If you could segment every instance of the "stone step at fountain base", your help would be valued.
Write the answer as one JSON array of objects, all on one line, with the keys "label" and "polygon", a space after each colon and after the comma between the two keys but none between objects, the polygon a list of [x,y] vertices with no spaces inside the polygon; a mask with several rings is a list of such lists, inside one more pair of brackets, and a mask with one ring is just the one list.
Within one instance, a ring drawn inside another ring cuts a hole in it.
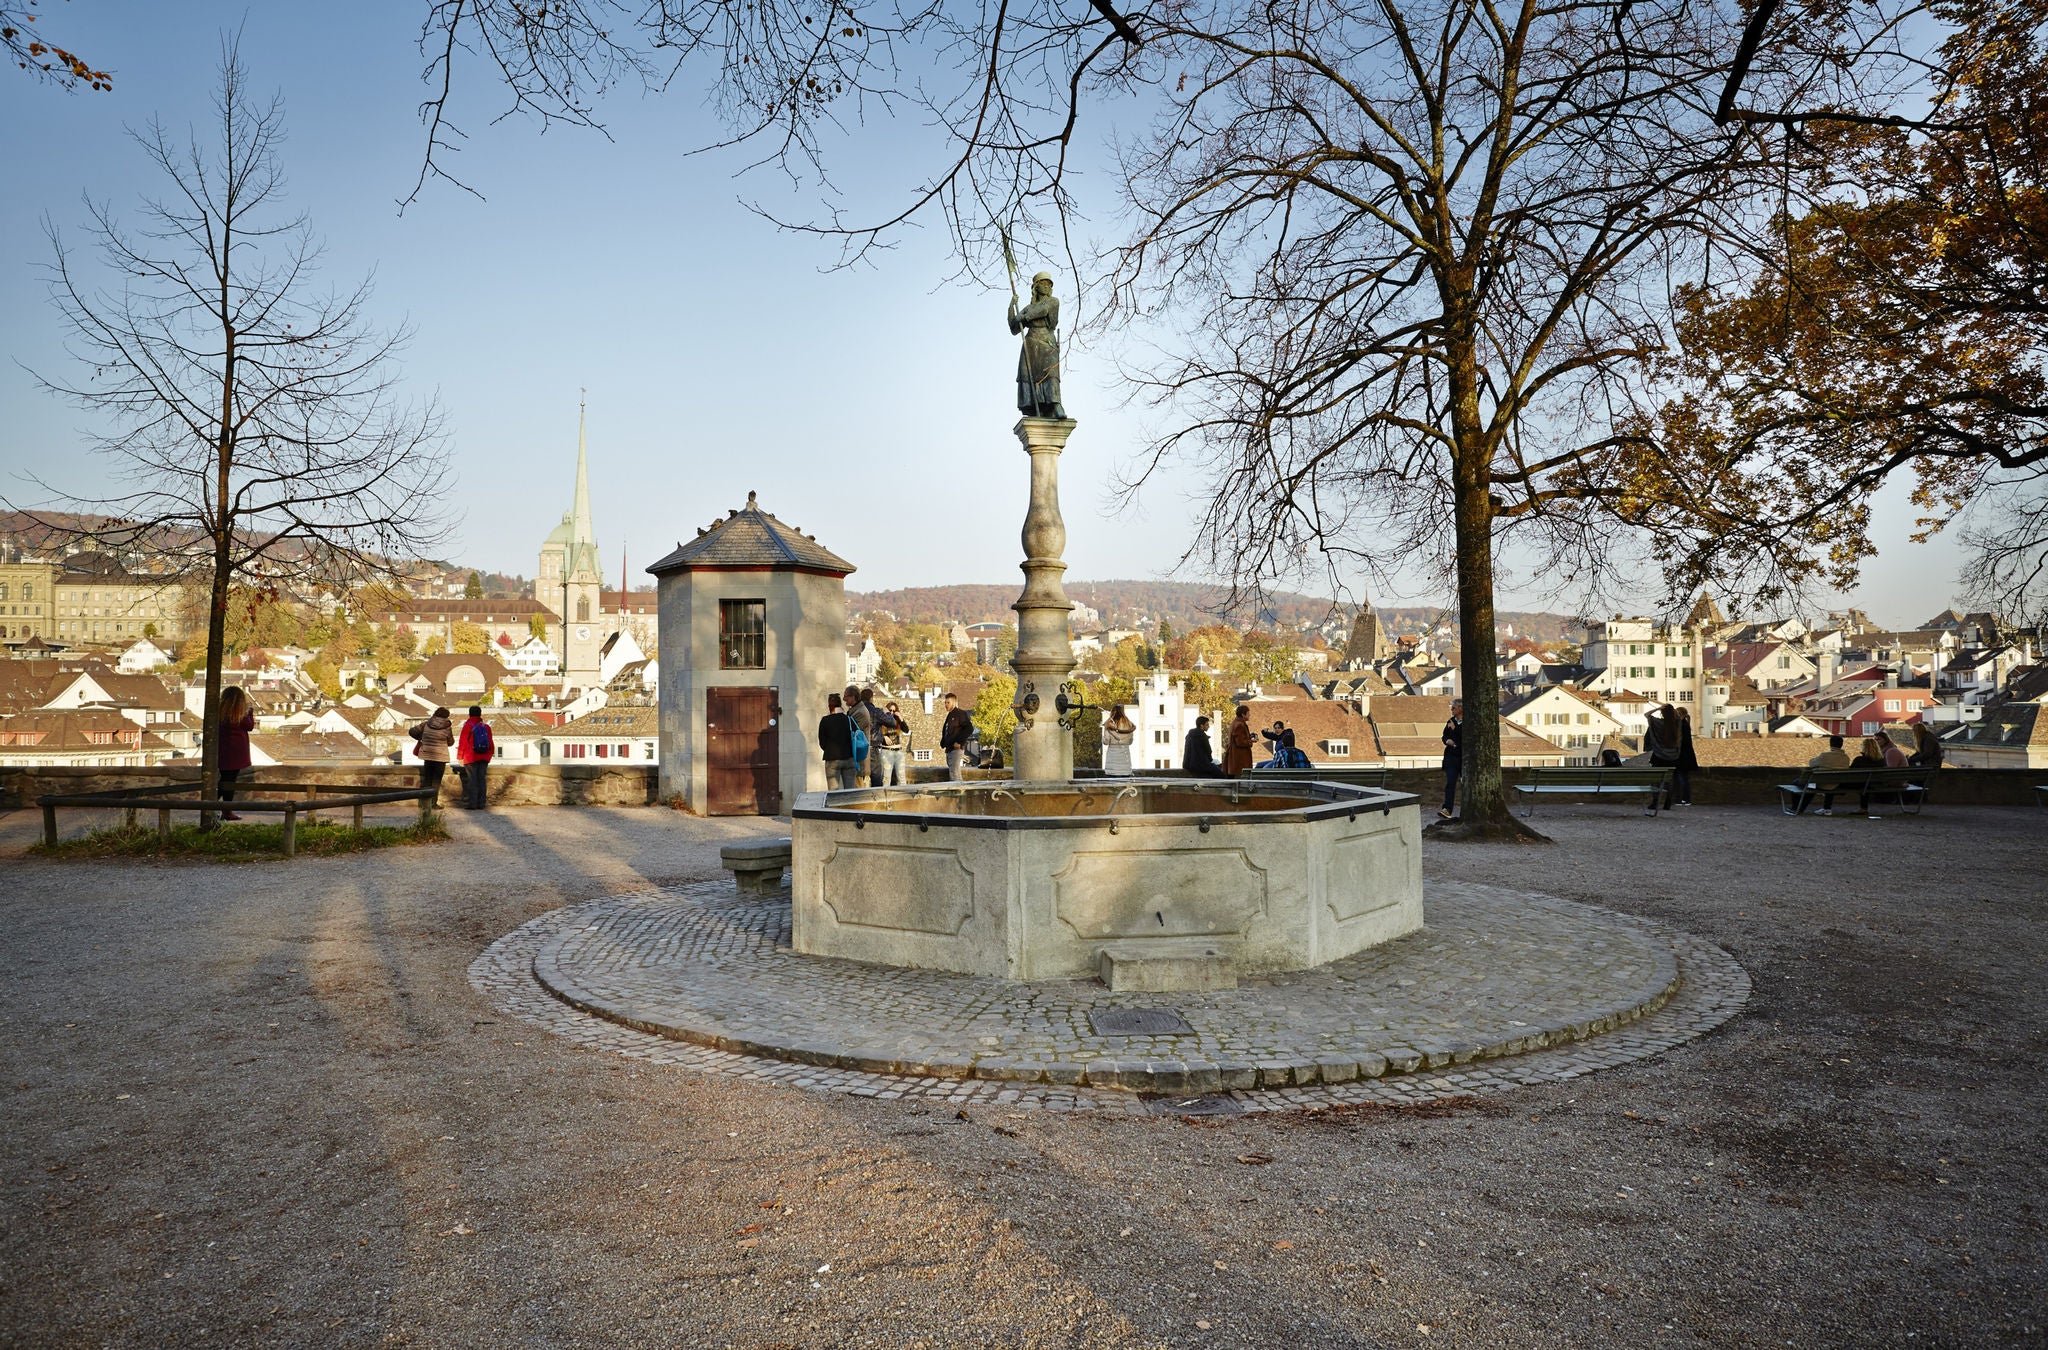
[{"label": "stone step at fountain base", "polygon": [[1228,943],[1209,939],[1149,940],[1139,943],[1119,944],[1103,947],[1098,956],[1099,979],[1114,992],[1159,992],[1234,989],[1238,984],[1234,946]]}]

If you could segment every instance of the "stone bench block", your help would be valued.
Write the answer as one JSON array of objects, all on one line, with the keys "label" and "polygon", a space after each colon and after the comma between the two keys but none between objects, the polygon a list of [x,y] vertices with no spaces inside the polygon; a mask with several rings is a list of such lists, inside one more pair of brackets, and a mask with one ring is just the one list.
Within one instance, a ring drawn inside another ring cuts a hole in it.
[{"label": "stone bench block", "polygon": [[773,895],[781,890],[783,874],[791,864],[792,841],[788,838],[730,843],[720,847],[721,865],[734,875],[736,886],[741,894]]},{"label": "stone bench block", "polygon": [[1186,942],[1145,942],[1104,946],[1098,956],[1099,978],[1114,991],[1159,992],[1234,989],[1238,986],[1237,968],[1232,951],[1227,945],[1208,941]]}]

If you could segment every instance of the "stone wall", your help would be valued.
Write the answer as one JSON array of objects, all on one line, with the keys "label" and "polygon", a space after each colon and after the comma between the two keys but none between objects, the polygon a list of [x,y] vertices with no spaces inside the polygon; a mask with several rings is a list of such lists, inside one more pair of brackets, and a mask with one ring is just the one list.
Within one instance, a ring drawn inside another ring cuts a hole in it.
[{"label": "stone wall", "polygon": [[[2037,806],[2034,785],[2048,782],[2048,772],[2037,770],[1998,770],[1944,767],[1930,786],[1929,810],[1936,811],[1943,805]],[[1782,767],[1756,766],[1717,766],[1693,771],[1691,796],[1696,805],[1774,806],[1778,803],[1777,784],[1792,782],[1798,770]],[[1397,769],[1388,773],[1387,787],[1415,794],[1432,810],[1442,802],[1443,776],[1437,769]],[[1597,805],[1604,799],[1589,797],[1546,797],[1535,805],[1538,819],[1547,811],[1580,804]],[[1519,794],[1509,793],[1511,803],[1518,814],[1524,803]],[[1155,777],[1179,777],[1178,770],[1145,775]],[[1505,772],[1510,784],[1516,780],[1519,770],[1510,769]],[[1609,798],[1608,806],[1618,806],[1625,798]]]},{"label": "stone wall", "polygon": [[[657,801],[655,765],[519,765],[495,764],[490,773],[490,802],[505,805],[643,805]],[[42,793],[94,792],[196,779],[196,767],[180,766],[145,768],[0,768],[0,806],[25,807]],[[1930,811],[1945,805],[2037,806],[2034,785],[2048,781],[2045,771],[1943,768],[1932,786]],[[1693,799],[1699,805],[1775,806],[1777,784],[1792,780],[1794,769],[1720,766],[1694,772]],[[415,784],[418,772],[413,767],[352,765],[348,766],[274,766],[258,770],[254,779],[368,786],[388,791]],[[1442,800],[1442,776],[1437,770],[1394,770],[1387,781],[1394,790],[1414,793],[1431,808]],[[914,783],[945,781],[944,765],[919,765],[909,771]],[[1577,803],[1598,803],[1596,798],[1552,798],[1538,804],[1536,814]],[[444,778],[442,802],[452,806],[459,800],[460,784],[452,771]],[[1008,778],[1009,771],[965,771],[971,780]],[[1178,771],[1147,776],[1179,777]]]},{"label": "stone wall", "polygon": [[[501,763],[492,765],[488,777],[488,799],[492,805],[646,805],[656,801],[655,765],[536,765]],[[38,795],[111,791],[198,779],[196,764],[147,768],[87,768],[57,767],[0,769],[0,803],[18,807],[30,806]],[[365,765],[269,766],[244,776],[242,783],[256,788],[267,781],[362,787],[386,791],[412,787],[419,781],[416,767]],[[452,767],[442,782],[441,804],[451,808],[460,802],[461,784]]]}]

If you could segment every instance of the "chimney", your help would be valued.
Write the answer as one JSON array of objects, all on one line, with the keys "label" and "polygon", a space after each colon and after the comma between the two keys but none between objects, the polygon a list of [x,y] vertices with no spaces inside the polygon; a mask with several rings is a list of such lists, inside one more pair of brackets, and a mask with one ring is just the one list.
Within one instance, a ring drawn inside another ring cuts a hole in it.
[{"label": "chimney", "polygon": [[1898,669],[1887,669],[1884,681],[1884,687],[1894,689],[1899,687],[1900,679]]}]

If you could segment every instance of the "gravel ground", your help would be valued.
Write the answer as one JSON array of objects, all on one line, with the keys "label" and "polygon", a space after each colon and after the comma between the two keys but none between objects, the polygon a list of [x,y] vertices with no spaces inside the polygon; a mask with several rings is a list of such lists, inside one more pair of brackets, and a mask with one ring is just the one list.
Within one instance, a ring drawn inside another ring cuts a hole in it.
[{"label": "gravel ground", "polygon": [[[464,979],[475,954],[510,927],[571,900],[716,874],[716,843],[756,827],[649,810],[529,809],[451,818],[452,843],[337,859],[233,865],[0,862],[5,1131],[0,1133],[0,1343],[11,1345],[1111,1346],[1996,1345],[2048,1338],[2042,1173],[2048,813],[1936,807],[1919,819],[1785,819],[1763,810],[1699,808],[1656,821],[1593,805],[1540,816],[1556,848],[1428,844],[1429,874],[1579,898],[1679,924],[1733,951],[1757,981],[1748,1011],[1720,1031],[1647,1062],[1559,1085],[1419,1108],[1194,1121],[946,1111],[691,1076],[569,1046],[487,1007]],[[0,818],[0,850],[33,837],[32,812]]]}]

